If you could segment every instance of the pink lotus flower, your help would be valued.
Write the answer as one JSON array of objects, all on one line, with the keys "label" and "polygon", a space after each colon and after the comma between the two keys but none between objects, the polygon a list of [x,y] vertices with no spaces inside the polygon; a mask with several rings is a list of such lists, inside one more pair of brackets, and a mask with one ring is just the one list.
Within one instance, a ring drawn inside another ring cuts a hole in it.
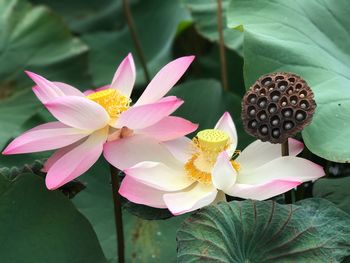
[{"label": "pink lotus flower", "polygon": [[[114,160],[109,160],[113,165],[122,166],[126,175],[118,192],[132,202],[158,208],[167,208],[176,215],[192,211],[221,200],[225,200],[225,194],[246,199],[264,200],[285,192],[297,186],[303,182],[317,179],[324,175],[323,168],[313,162],[295,156],[303,150],[303,144],[293,139],[289,139],[290,156],[281,157],[280,145],[263,142],[257,140],[244,149],[234,161],[230,159],[235,152],[237,144],[237,136],[235,126],[229,113],[225,113],[219,120],[214,129],[200,131],[192,141],[185,137],[164,143],[167,147],[154,141],[142,141],[142,137],[134,137],[132,142],[128,145],[117,142],[122,150]],[[138,155],[128,154],[128,149],[133,149],[132,144],[139,145]],[[122,157],[121,152],[125,153]]]},{"label": "pink lotus flower", "polygon": [[132,107],[130,97],[135,81],[135,67],[131,53],[120,64],[110,85],[96,90],[83,93],[71,86],[60,82],[52,82],[34,73],[26,72],[31,79],[38,85],[33,88],[34,93],[58,121],[40,125],[30,130],[13,140],[3,152],[3,154],[15,154],[59,149],[45,163],[44,170],[47,171],[46,184],[49,189],[55,189],[83,174],[97,161],[103,150],[103,146],[107,141],[118,140],[123,140],[134,135],[141,134],[163,141],[174,139],[194,131],[198,126],[182,118],[169,116],[184,102],[173,96],[163,97],[175,84],[185,72],[193,60],[195,56],[181,57],[171,62],[162,68],[149,84],[137,102]]}]

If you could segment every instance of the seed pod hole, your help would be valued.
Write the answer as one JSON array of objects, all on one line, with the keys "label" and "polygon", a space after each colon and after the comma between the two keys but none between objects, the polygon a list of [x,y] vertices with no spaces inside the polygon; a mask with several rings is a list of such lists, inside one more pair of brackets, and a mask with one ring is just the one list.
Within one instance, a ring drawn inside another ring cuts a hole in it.
[{"label": "seed pod hole", "polygon": [[278,75],[275,77],[275,81],[282,80],[284,79],[284,76]]},{"label": "seed pod hole", "polygon": [[257,99],[257,96],[254,94],[250,94],[248,97],[248,101],[252,104],[256,103]]},{"label": "seed pod hole", "polygon": [[257,103],[260,108],[265,108],[267,105],[267,99],[264,97],[260,98],[259,98]]},{"label": "seed pod hole", "polygon": [[261,96],[265,96],[267,93],[267,92],[265,88],[261,88],[259,92],[260,97]]},{"label": "seed pod hole", "polygon": [[278,116],[273,116],[270,121],[270,124],[273,126],[278,126],[280,124],[280,120]]},{"label": "seed pod hole", "polygon": [[264,111],[260,111],[258,114],[258,119],[261,121],[265,121],[267,118],[267,113]]},{"label": "seed pod hole", "polygon": [[279,129],[277,128],[276,128],[272,130],[272,134],[271,134],[273,138],[277,139],[278,138],[280,137],[280,133],[281,134]]},{"label": "seed pod hole", "polygon": [[290,130],[295,126],[293,122],[291,121],[285,121],[283,124],[283,129],[287,131]]},{"label": "seed pod hole", "polygon": [[254,106],[249,106],[248,109],[248,113],[250,117],[254,117],[256,114],[256,110]]},{"label": "seed pod hole", "polygon": [[292,83],[296,82],[295,81],[295,78],[293,77],[287,79]]},{"label": "seed pod hole", "polygon": [[302,100],[303,99],[307,96],[307,92],[304,90],[303,90],[299,92],[299,96]]},{"label": "seed pod hole", "polygon": [[295,114],[295,119],[299,122],[301,122],[305,120],[307,116],[306,112],[301,110],[297,110]]},{"label": "seed pod hole", "polygon": [[260,134],[264,136],[266,136],[268,133],[268,129],[267,125],[261,125],[259,129]]},{"label": "seed pod hole", "polygon": [[296,86],[295,86],[297,91],[301,89],[302,88],[302,84],[301,83],[297,83]]},{"label": "seed pod hole", "polygon": [[282,92],[286,90],[288,86],[288,82],[286,81],[282,81],[278,82],[278,87],[281,92],[282,90]]},{"label": "seed pod hole", "polygon": [[295,96],[291,96],[289,100],[290,100],[290,104],[294,106],[295,105],[297,105],[298,101],[298,97],[294,95]]},{"label": "seed pod hole", "polygon": [[278,90],[273,91],[270,95],[270,97],[273,102],[277,102],[280,98],[281,94]]},{"label": "seed pod hole", "polygon": [[268,91],[270,91],[274,90],[275,87],[275,83],[270,83],[272,84],[268,85]]},{"label": "seed pod hole", "polygon": [[282,97],[280,101],[280,106],[283,107],[287,106],[288,105],[288,101],[287,97]]},{"label": "seed pod hole", "polygon": [[249,128],[255,130],[257,128],[258,124],[259,123],[255,120],[253,120],[249,122],[248,125]]},{"label": "seed pod hole", "polygon": [[274,103],[270,103],[268,107],[268,112],[271,114],[273,114],[277,112],[277,105]]},{"label": "seed pod hole", "polygon": [[294,90],[293,87],[291,87],[287,89],[286,92],[288,95],[289,95],[293,94]]},{"label": "seed pod hole", "polygon": [[289,118],[293,116],[293,110],[290,108],[285,108],[287,109],[283,109],[282,112],[282,116],[286,118]]},{"label": "seed pod hole", "polygon": [[256,85],[255,84],[254,89],[256,92],[260,90],[258,89],[262,88],[258,85]]},{"label": "seed pod hole", "polygon": [[309,107],[309,102],[305,100],[301,100],[299,104],[302,109],[308,109]]},{"label": "seed pod hole", "polygon": [[265,78],[261,81],[262,85],[266,86],[270,84],[272,82],[272,78],[271,77],[267,77]]}]

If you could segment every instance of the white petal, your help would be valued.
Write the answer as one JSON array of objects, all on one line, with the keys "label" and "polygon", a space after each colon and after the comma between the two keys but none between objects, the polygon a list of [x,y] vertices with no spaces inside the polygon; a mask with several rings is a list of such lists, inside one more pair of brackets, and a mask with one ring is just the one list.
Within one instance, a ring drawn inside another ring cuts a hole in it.
[{"label": "white petal", "polygon": [[241,169],[238,175],[237,182],[245,184],[256,184],[265,183],[272,180],[279,180],[296,181],[303,182],[317,179],[325,175],[324,171],[322,167],[308,160],[302,158],[290,156],[281,157],[271,161],[255,169],[245,170]]},{"label": "white petal", "polygon": [[220,153],[214,166],[212,173],[212,182],[213,184],[216,188],[224,191],[235,183],[237,175],[236,171],[233,167],[230,162],[230,158],[225,150],[224,152]]},{"label": "white petal", "polygon": [[141,162],[146,161],[162,162],[172,166],[178,167],[182,165],[167,149],[161,142],[149,137],[141,135],[133,135],[133,136],[107,142],[104,146],[104,156],[109,163],[121,170],[131,167]]},{"label": "white petal", "polygon": [[193,182],[185,173],[183,169],[180,167],[177,169],[172,168],[162,163],[152,162],[142,162],[134,166],[125,170],[124,171],[127,176],[130,176],[140,182],[156,189],[164,191],[177,191],[185,188],[192,184]]},{"label": "white petal", "polygon": [[[245,148],[237,158],[236,161],[241,164],[242,171],[245,170],[254,169],[264,164],[277,158],[281,157],[281,144],[274,144],[267,142],[263,142],[259,140],[256,140]],[[300,142],[294,139],[289,138],[288,142],[289,142],[289,156],[295,156],[300,153],[303,149],[304,145]]]},{"label": "white petal", "polygon": [[217,195],[217,190],[213,186],[197,183],[195,185],[186,191],[184,191],[177,193],[170,193],[163,196],[165,202],[169,210],[175,215],[177,215],[196,210],[203,207],[211,204],[215,199]]},{"label": "white petal", "polygon": [[163,145],[172,153],[174,157],[180,161],[180,162],[185,163],[191,158],[194,151],[192,142],[193,141],[186,137],[182,137],[177,139],[165,142],[163,142]]},{"label": "white petal", "polygon": [[231,116],[228,112],[225,112],[221,118],[219,120],[215,126],[215,130],[216,129],[226,132],[229,136],[230,138],[231,144],[229,147],[226,151],[228,152],[229,156],[232,156],[237,146],[238,140],[236,128]]},{"label": "white petal", "polygon": [[301,183],[297,181],[272,180],[270,181],[254,185],[250,184],[243,184],[237,183],[233,185],[228,189],[226,190],[226,194],[236,197],[247,199],[260,200],[265,200],[281,194],[286,192],[298,186]]}]

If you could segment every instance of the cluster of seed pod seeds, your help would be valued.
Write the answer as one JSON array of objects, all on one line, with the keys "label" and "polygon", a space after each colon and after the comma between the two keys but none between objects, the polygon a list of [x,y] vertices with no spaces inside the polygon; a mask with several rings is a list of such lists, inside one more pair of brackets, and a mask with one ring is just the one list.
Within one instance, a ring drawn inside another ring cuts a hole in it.
[{"label": "cluster of seed pod seeds", "polygon": [[279,72],[265,75],[259,78],[246,93],[242,102],[242,117],[245,129],[248,133],[263,141],[268,141],[274,143],[282,143],[309,124],[311,120],[316,107],[316,104],[313,98],[313,92],[304,80],[300,77],[291,73]]}]

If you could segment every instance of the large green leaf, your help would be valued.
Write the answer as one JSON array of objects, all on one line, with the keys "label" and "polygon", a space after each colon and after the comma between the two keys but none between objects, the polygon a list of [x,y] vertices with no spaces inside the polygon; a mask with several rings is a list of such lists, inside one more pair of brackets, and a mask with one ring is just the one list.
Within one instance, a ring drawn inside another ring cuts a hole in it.
[{"label": "large green leaf", "polygon": [[0,108],[0,121],[1,125],[0,130],[0,149],[2,149],[8,141],[8,140],[17,135],[21,132],[21,127],[29,118],[35,114],[38,108],[37,100],[30,90],[22,92],[3,101],[1,101]]},{"label": "large green leaf", "polygon": [[90,224],[60,192],[47,190],[42,179],[35,175],[28,173],[17,176],[15,179],[10,180],[0,175],[0,246],[1,262],[35,263],[48,262],[56,263],[67,262],[89,262],[93,263],[106,262],[105,258],[96,236]]},{"label": "large green leaf", "polygon": [[250,262],[254,263],[271,262],[339,262],[346,256],[350,254],[350,216],[336,207],[331,203],[323,199],[308,199],[294,205],[281,205],[272,201],[265,201],[257,202],[249,200],[240,202],[222,203],[215,206],[211,206],[201,210],[187,219],[182,226],[177,235],[178,243],[178,262],[219,262],[236,263]]},{"label": "large green leaf", "polygon": [[[190,11],[192,16],[194,20],[195,26],[199,33],[211,41],[216,42],[219,40],[219,37],[217,25],[217,0],[182,0],[182,2],[185,6]],[[225,45],[230,48],[236,51],[240,54],[242,53],[242,48],[243,34],[240,32],[232,30],[226,27],[226,11],[228,8],[230,0],[222,0],[222,19],[224,38]]]},{"label": "large green leaf", "polygon": [[82,33],[101,30],[111,30],[120,28],[124,26],[122,16],[123,18],[122,9],[122,1],[106,0],[90,0],[80,1],[62,0],[58,1],[54,0],[29,0],[36,4],[43,4],[48,6],[60,15],[73,31],[78,33]]},{"label": "large green leaf", "polygon": [[200,79],[202,80],[189,81],[177,86],[173,88],[170,94],[175,95],[183,99],[185,102],[175,113],[175,115],[184,117],[199,125],[198,131],[207,128],[213,128],[219,119],[225,111],[229,111],[236,125],[238,136],[238,144],[241,149],[251,142],[253,138],[246,133],[243,129],[242,122],[240,117],[241,107],[241,98],[232,93],[223,91],[221,84],[217,80],[211,79]]},{"label": "large green leaf", "polygon": [[[157,262],[176,262],[176,239],[175,241],[176,232],[184,217],[176,217],[166,220],[149,221],[141,219],[131,215],[123,209],[124,232],[126,244],[126,262],[136,262],[140,263]],[[86,185],[86,189],[78,194],[73,200],[78,208],[90,221],[98,237],[107,258],[112,262],[116,262],[117,253],[116,248],[115,228],[113,212],[112,194],[108,164],[101,159],[87,174],[79,178]]]},{"label": "large green leaf", "polygon": [[[156,0],[151,1],[136,1],[131,6],[131,10],[137,32],[151,77],[164,65],[170,60],[170,51],[179,23],[188,17],[186,10],[180,7],[179,0],[170,1]],[[144,83],[144,76],[131,35],[127,26],[119,31],[90,33],[83,36],[84,41],[88,44],[91,50],[90,55],[90,66],[93,76],[94,84],[98,86],[109,84],[113,76],[114,71],[123,58],[131,51],[134,55],[137,71],[137,84]],[[127,21],[124,21],[125,26]]]},{"label": "large green leaf", "polygon": [[[43,7],[32,7],[26,0],[4,0],[0,2],[0,74],[0,86],[1,90],[8,89],[13,90],[15,86],[27,87],[23,81],[24,77],[23,70],[31,70],[43,74],[49,78],[54,78],[59,77],[60,81],[71,79],[76,81],[78,75],[80,82],[86,83],[87,75],[87,68],[82,67],[87,50],[87,46],[82,43],[79,39],[73,37],[62,21],[49,10]],[[75,63],[80,66],[79,71],[72,71]],[[68,78],[62,80],[61,76],[67,74]],[[27,84],[32,83],[28,79]]]},{"label": "large green leaf", "polygon": [[350,32],[348,28],[350,21],[350,6],[347,0],[334,1],[330,0],[314,0],[306,1],[300,0],[290,1],[268,0],[255,1],[251,0],[233,0],[228,11],[228,27],[244,30],[245,79],[247,88],[262,74],[274,71],[291,71],[303,76],[314,90],[316,101],[318,106],[312,122],[303,132],[303,138],[308,148],[314,153],[326,159],[339,162],[350,161],[350,147],[346,147],[350,142],[350,47]]},{"label": "large green leaf", "polygon": [[346,212],[350,214],[350,191],[349,193],[350,185],[350,177],[336,178],[322,178],[316,181],[313,186],[313,196],[317,197],[321,197],[326,199],[336,204],[338,208],[340,208]]}]

